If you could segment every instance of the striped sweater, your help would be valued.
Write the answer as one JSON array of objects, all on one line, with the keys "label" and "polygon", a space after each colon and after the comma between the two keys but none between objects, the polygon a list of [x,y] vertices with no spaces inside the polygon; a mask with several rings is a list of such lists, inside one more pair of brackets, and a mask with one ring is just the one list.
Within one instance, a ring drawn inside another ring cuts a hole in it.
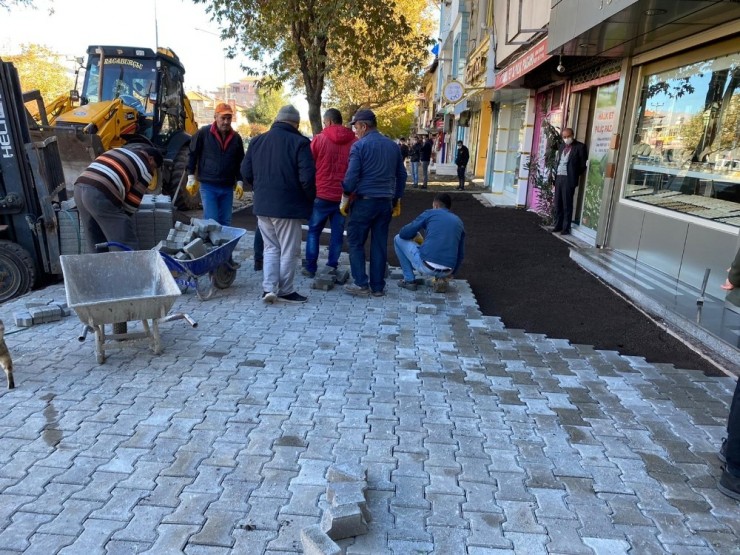
[{"label": "striped sweater", "polygon": [[145,153],[124,148],[116,148],[103,153],[95,159],[77,179],[75,184],[84,184],[92,186],[101,191],[115,204],[130,213],[135,213],[153,177]]}]

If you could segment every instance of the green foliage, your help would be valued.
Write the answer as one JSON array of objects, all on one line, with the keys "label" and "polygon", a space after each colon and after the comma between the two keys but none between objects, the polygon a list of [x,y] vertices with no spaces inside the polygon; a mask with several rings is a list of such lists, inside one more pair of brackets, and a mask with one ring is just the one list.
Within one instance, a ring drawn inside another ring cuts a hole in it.
[{"label": "green foliage", "polygon": [[260,85],[258,88],[257,101],[252,107],[246,109],[245,113],[250,123],[258,124],[269,126],[274,120],[280,108],[290,102],[288,96],[286,95],[282,86],[278,88],[266,88]]},{"label": "green foliage", "polygon": [[581,220],[581,224],[591,229],[595,229],[600,211],[604,182],[604,176],[606,160],[606,155],[601,159],[590,159],[584,196],[584,203]]},{"label": "green foliage", "polygon": [[403,137],[408,137],[412,126],[414,122],[414,104],[411,102],[404,104],[395,104],[376,111],[376,115],[378,119],[378,127],[381,132],[391,138],[396,139]]},{"label": "green foliage", "polygon": [[[313,131],[317,134],[321,129],[321,101],[326,81],[339,63],[348,65],[359,72],[370,72],[380,61],[389,59],[401,52],[412,52],[424,47],[428,39],[411,26],[406,18],[397,14],[393,0],[192,0],[197,4],[205,4],[207,13],[223,27],[222,38],[233,42],[228,51],[232,56],[238,51],[246,55],[253,61],[263,63],[266,58],[270,60],[265,70],[279,82],[287,82],[296,75],[301,76],[309,107],[309,117]],[[412,73],[416,70],[414,61],[407,63],[407,70]]]},{"label": "green foliage", "polygon": [[27,91],[38,89],[41,93],[47,104],[62,94],[67,94],[74,85],[74,80],[65,70],[64,66],[59,63],[60,56],[45,46],[36,44],[21,44],[21,53],[17,55],[5,56],[4,60],[13,63],[18,72],[22,90]]},{"label": "green foliage", "polygon": [[538,194],[536,210],[546,225],[552,223],[554,216],[554,178],[557,160],[557,152],[561,142],[561,138],[557,129],[546,120],[542,124],[546,142],[544,159],[540,160],[533,155],[525,166],[529,173],[529,180],[532,186],[537,190]]}]

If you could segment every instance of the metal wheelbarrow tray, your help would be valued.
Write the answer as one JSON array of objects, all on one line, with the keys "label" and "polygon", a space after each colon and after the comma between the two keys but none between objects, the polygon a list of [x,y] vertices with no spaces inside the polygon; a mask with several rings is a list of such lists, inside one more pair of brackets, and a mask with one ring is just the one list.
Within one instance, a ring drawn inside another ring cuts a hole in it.
[{"label": "metal wheelbarrow tray", "polygon": [[[185,292],[189,286],[195,288],[198,295],[201,299],[206,299],[213,295],[213,287],[224,289],[229,288],[235,279],[237,266],[230,261],[233,251],[241,238],[246,233],[245,229],[226,226],[221,226],[221,233],[229,238],[227,243],[213,249],[205,255],[193,260],[178,260],[165,253],[160,253],[165,262],[170,270],[177,273],[176,282],[180,287],[181,291]],[[203,276],[208,276],[208,280],[198,280]]]},{"label": "metal wheelbarrow tray", "polygon": [[[158,326],[159,320],[164,319],[177,298],[181,293],[165,263],[157,251],[131,251],[76,255],[65,255],[60,257],[65,284],[66,297],[69,308],[73,309],[86,327],[79,339],[83,341],[88,329],[95,331],[97,363],[105,361],[105,325],[133,321],[141,321],[145,331],[121,334],[112,334],[107,338],[117,340],[146,341],[150,344],[155,354],[159,354],[162,349]],[[183,314],[168,319],[184,318]],[[193,325],[191,319],[185,318]]]}]

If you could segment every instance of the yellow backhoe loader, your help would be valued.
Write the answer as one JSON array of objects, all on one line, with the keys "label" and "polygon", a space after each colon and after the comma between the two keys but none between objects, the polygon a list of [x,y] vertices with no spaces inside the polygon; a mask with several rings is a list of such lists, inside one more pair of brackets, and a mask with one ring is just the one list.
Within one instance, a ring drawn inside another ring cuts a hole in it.
[{"label": "yellow backhoe loader", "polygon": [[[185,68],[172,50],[160,47],[156,52],[148,48],[113,46],[90,46],[87,51],[84,82],[81,91],[74,90],[45,107],[37,90],[23,95],[31,120],[32,133],[42,139],[53,134],[57,138],[65,175],[66,186],[70,194],[75,179],[96,156],[108,149],[125,145],[145,144],[160,147],[166,163],[160,175],[161,189],[165,194],[174,195],[185,173],[191,136],[198,130],[191,106],[184,92],[183,84]],[[179,208],[193,208],[197,206],[199,198],[186,195],[182,190],[176,199]]]}]

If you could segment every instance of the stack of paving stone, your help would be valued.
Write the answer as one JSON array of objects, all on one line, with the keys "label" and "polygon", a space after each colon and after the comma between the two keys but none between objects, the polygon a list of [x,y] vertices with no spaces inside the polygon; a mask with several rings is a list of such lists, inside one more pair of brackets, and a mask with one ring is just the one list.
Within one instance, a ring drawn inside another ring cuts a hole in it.
[{"label": "stack of paving stone", "polygon": [[320,524],[306,527],[301,530],[301,539],[305,555],[340,555],[342,551],[335,541],[366,534],[371,517],[367,505],[365,493],[367,489],[367,474],[366,469],[355,465],[345,464],[338,464],[330,467],[327,473],[328,484],[326,498],[329,505],[323,512]]},{"label": "stack of paving stone", "polygon": [[89,249],[86,247],[85,232],[80,223],[79,213],[76,209],[75,201],[71,199],[60,203],[60,209],[56,212],[60,241],[60,253],[64,255],[89,253]]},{"label": "stack of paving stone", "polygon": [[203,257],[212,250],[228,242],[231,237],[222,231],[222,226],[213,220],[205,220],[193,218],[190,224],[185,224],[181,222],[176,222],[174,227],[170,229],[165,239],[161,240],[154,248],[179,260],[192,260]]},{"label": "stack of paving stone", "polygon": [[57,321],[65,316],[69,316],[71,312],[66,303],[67,302],[60,303],[52,301],[40,300],[33,299],[26,302],[26,310],[15,312],[13,314],[16,327],[29,327],[36,325]]},{"label": "stack of paving stone", "polygon": [[[171,197],[164,195],[152,195],[148,194],[143,196],[139,209],[134,215],[134,224],[139,242],[139,249],[150,249],[166,237],[173,224],[173,209]],[[91,252],[86,245],[84,228],[81,223],[74,199],[61,202],[57,217],[60,234],[60,254],[83,254]]]},{"label": "stack of paving stone", "polygon": [[134,215],[134,223],[139,241],[139,249],[152,249],[157,243],[166,238],[173,224],[173,209],[171,197],[164,195],[144,195],[138,211]]}]

